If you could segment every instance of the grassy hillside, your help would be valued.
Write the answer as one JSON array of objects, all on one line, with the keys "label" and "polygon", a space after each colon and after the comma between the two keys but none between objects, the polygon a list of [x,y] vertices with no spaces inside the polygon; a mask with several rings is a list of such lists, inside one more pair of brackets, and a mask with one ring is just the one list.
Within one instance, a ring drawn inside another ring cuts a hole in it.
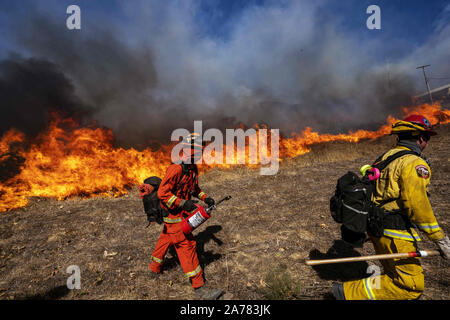
[{"label": "grassy hillside", "polygon": [[[303,156],[282,162],[277,176],[260,176],[259,171],[238,167],[228,170],[212,170],[199,177],[203,189],[217,199],[230,194],[233,198],[219,207],[211,219],[194,232],[198,240],[198,251],[209,285],[226,291],[225,299],[333,299],[330,295],[331,281],[361,278],[366,275],[367,263],[323,266],[312,268],[304,264],[304,259],[369,254],[375,253],[370,242],[361,249],[351,249],[340,240],[339,227],[329,215],[328,201],[334,191],[336,179],[349,170],[358,171],[363,164],[369,163],[394,144],[394,137],[387,136],[375,141],[367,141],[356,144],[336,142],[314,146],[311,152]],[[172,251],[168,254],[163,273],[156,279],[150,279],[148,266],[153,249],[162,227],[157,225],[145,229],[146,220],[136,188],[127,195],[119,198],[72,199],[64,201],[35,198],[27,207],[0,214],[0,299],[48,298],[53,299],[195,299],[194,294]],[[449,143],[450,125],[439,128],[440,135],[432,139],[425,153],[432,163],[431,201],[439,223],[446,233],[450,234],[449,201],[449,186],[450,158]],[[423,259],[426,287],[422,299],[450,299],[450,270],[440,256]],[[66,283],[68,276],[66,270],[70,265],[78,265],[81,270],[81,290],[67,290]],[[433,244],[423,236],[422,248],[434,248]]]}]

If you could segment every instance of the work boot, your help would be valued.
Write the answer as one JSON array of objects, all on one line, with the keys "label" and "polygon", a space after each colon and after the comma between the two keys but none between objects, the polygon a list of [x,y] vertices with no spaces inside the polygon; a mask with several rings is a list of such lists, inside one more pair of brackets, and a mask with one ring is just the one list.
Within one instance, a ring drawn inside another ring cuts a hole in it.
[{"label": "work boot", "polygon": [[150,278],[151,280],[159,278],[160,274],[161,273],[157,273],[153,272],[150,268],[149,276],[149,280]]},{"label": "work boot", "polygon": [[345,300],[344,290],[343,288],[343,284],[334,282],[332,284],[332,292],[336,300]]},{"label": "work boot", "polygon": [[196,297],[203,300],[215,300],[222,294],[222,290],[218,289],[208,289],[205,284],[201,287],[197,288],[194,289]]}]

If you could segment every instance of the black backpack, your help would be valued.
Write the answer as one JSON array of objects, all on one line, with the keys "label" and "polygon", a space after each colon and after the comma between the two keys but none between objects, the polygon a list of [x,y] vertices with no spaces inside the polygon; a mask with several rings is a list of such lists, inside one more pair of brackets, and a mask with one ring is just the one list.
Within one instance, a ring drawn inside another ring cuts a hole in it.
[{"label": "black backpack", "polygon": [[[160,200],[157,195],[158,190],[162,179],[156,176],[152,176],[144,180],[144,184],[150,185],[152,188],[152,192],[145,194],[142,198],[144,207],[144,211],[146,214],[148,223],[147,228],[153,221],[159,224],[163,224],[163,218],[168,216],[169,212],[163,209],[160,204]],[[182,170],[182,175],[179,182],[176,190],[174,193],[176,195],[183,185],[184,184],[180,183],[189,170],[187,165],[181,162]],[[139,187],[143,189],[143,186]],[[145,190],[139,190],[142,192]]]},{"label": "black backpack", "polygon": [[146,194],[142,197],[144,207],[144,211],[146,214],[148,223],[147,228],[153,221],[161,225],[163,221],[163,213],[165,217],[169,213],[164,212],[160,205],[160,199],[156,196],[162,179],[156,176],[152,176],[144,180],[144,184],[150,185],[152,187],[152,191],[150,193]]},{"label": "black backpack", "polygon": [[[366,232],[376,237],[381,237],[385,228],[406,230],[410,225],[406,218],[402,215],[395,212],[388,212],[380,206],[397,199],[391,199],[377,205],[371,200],[376,185],[376,181],[370,181],[367,174],[361,178],[353,172],[350,171],[338,179],[336,187],[335,193],[330,200],[330,209],[332,217],[336,222],[341,224],[341,233],[342,239],[356,247],[362,245],[366,238]],[[372,168],[378,168],[380,172],[386,168],[391,162],[398,158],[408,154],[418,155],[412,151],[407,150],[397,152],[380,162],[383,156],[379,157],[372,166]]]}]

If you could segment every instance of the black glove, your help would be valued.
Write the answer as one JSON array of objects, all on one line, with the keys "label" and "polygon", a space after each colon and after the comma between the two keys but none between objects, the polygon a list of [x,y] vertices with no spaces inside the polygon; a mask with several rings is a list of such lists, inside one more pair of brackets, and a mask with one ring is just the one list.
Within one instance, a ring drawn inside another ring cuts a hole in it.
[{"label": "black glove", "polygon": [[194,203],[198,201],[189,200],[186,200],[181,207],[184,211],[190,212],[196,209],[198,207]]},{"label": "black glove", "polygon": [[205,198],[204,202],[210,207],[214,205],[215,204],[215,200],[213,198],[209,197],[208,197],[206,198]]}]

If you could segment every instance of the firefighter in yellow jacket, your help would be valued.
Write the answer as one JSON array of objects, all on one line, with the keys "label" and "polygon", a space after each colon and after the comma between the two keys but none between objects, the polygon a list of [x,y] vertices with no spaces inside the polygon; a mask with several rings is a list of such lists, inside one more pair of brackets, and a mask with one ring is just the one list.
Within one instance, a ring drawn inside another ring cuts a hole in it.
[{"label": "firefighter in yellow jacket", "polygon": [[[412,225],[416,227],[427,235],[429,239],[436,243],[441,252],[443,258],[450,259],[450,241],[439,225],[433,213],[427,194],[427,189],[430,182],[431,172],[429,164],[421,155],[431,136],[437,134],[432,129],[429,121],[421,115],[412,115],[392,125],[392,134],[398,135],[397,146],[383,155],[382,160],[393,154],[402,150],[411,150],[418,155],[408,154],[398,158],[388,165],[377,181],[376,188],[372,200],[379,205],[384,203],[383,208],[388,211],[404,215],[410,227],[406,230],[390,229],[384,229],[384,235],[378,238],[369,235],[377,254],[382,254],[417,251],[417,242],[422,241]],[[384,270],[384,274],[359,280],[341,283],[333,283],[332,290],[337,300],[406,300],[419,298],[424,290],[424,277],[419,258],[409,258],[407,259],[381,260]]]}]

